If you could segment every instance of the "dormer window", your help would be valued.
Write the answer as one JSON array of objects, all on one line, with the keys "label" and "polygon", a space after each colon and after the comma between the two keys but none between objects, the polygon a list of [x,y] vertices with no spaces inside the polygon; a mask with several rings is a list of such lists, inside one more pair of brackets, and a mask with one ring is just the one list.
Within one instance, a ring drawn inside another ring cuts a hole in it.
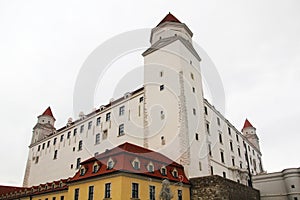
[{"label": "dormer window", "polygon": [[147,166],[148,172],[154,173],[152,172],[154,172],[154,166],[152,162],[150,162]]},{"label": "dormer window", "polygon": [[140,162],[138,158],[135,158],[132,162],[132,164],[133,168],[137,170],[140,169]]},{"label": "dormer window", "polygon": [[178,172],[176,168],[174,168],[174,170],[172,172],[173,177],[178,178]]},{"label": "dormer window", "polygon": [[83,176],[84,175],[86,171],[84,167],[83,166],[80,170],[80,176]]},{"label": "dormer window", "polygon": [[63,185],[63,183],[61,181],[59,184],[60,189]]},{"label": "dormer window", "polygon": [[168,175],[167,174],[167,170],[165,166],[162,166],[160,170],[161,174],[164,176]]},{"label": "dormer window", "polygon": [[55,187],[55,183],[52,184],[52,189],[56,188]]},{"label": "dormer window", "polygon": [[98,163],[95,162],[93,166],[93,173],[97,173],[99,171],[99,167]]},{"label": "dormer window", "polygon": [[107,164],[107,169],[113,169],[115,163],[114,162],[111,158],[109,158]]}]

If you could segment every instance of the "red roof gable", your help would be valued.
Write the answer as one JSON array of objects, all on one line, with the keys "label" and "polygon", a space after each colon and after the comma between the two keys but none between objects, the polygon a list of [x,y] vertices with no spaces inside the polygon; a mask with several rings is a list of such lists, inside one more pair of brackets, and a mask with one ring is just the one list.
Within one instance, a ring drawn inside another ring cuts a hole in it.
[{"label": "red roof gable", "polygon": [[247,120],[249,119],[246,119],[242,130],[249,127],[253,127],[254,128],[252,124]]},{"label": "red roof gable", "polygon": [[[186,184],[190,183],[185,175],[183,166],[173,161],[165,156],[161,154],[139,146],[132,144],[126,142],[110,150],[106,150],[106,151],[81,163],[82,166],[86,169],[86,173],[84,175],[80,175],[80,170],[76,173],[74,177],[70,180],[71,182],[76,181],[83,180],[88,178],[102,176],[110,174],[116,172],[122,172],[136,174],[149,177],[160,179],[168,179],[171,181],[181,181]],[[140,169],[135,169],[131,163],[137,158],[140,163]],[[113,169],[108,169],[107,164],[109,159],[112,159],[114,163]],[[147,167],[150,162],[154,165],[154,172],[149,172]],[[99,169],[96,173],[92,171],[94,163],[98,163]],[[160,170],[162,166],[166,167],[167,173],[166,175],[162,175]],[[172,172],[175,168],[178,173],[178,177],[173,177]]]},{"label": "red roof gable", "polygon": [[44,111],[45,112],[41,115],[45,115],[53,117],[55,119],[54,117],[51,109],[50,106]]},{"label": "red roof gable", "polygon": [[176,17],[169,12],[170,13],[166,15],[163,19],[157,26],[158,26],[163,23],[166,22],[174,22],[181,23]]}]

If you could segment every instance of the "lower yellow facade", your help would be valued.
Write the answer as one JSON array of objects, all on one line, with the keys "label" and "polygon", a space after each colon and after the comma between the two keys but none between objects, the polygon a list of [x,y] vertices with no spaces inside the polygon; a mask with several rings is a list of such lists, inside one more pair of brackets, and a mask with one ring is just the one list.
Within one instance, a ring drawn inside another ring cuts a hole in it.
[{"label": "lower yellow facade", "polygon": [[[132,174],[119,174],[117,175],[105,176],[105,178],[97,178],[71,184],[69,186],[67,200],[75,200],[75,189],[79,189],[79,200],[89,200],[89,187],[92,186],[94,187],[93,200],[113,199],[114,200],[131,200],[135,199],[148,200],[150,199],[150,186],[154,186],[155,190],[155,199],[157,200],[161,199],[159,197],[162,186],[162,180],[152,179],[150,178]],[[174,200],[181,199],[177,197],[179,192],[182,199],[185,200],[190,200],[190,194],[189,185],[184,185],[180,183],[170,182],[170,190],[173,196]],[[110,198],[105,198],[105,184],[110,183],[111,187]],[[132,187],[133,183],[138,185],[138,191],[137,198],[132,196]]]}]

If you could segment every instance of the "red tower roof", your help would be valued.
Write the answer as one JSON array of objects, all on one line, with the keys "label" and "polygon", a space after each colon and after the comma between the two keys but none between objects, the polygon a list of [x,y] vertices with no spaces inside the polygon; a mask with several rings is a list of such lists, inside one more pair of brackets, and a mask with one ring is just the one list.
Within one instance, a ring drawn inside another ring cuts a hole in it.
[{"label": "red tower roof", "polygon": [[53,117],[55,119],[54,117],[51,109],[50,106],[44,111],[45,112],[41,115],[45,115]]},{"label": "red tower roof", "polygon": [[247,120],[249,119],[246,119],[242,130],[244,130],[246,128],[250,127],[254,128],[252,124]]},{"label": "red tower roof", "polygon": [[176,17],[169,12],[170,13],[166,15],[163,19],[157,26],[158,26],[163,23],[166,22],[174,22],[181,23]]}]

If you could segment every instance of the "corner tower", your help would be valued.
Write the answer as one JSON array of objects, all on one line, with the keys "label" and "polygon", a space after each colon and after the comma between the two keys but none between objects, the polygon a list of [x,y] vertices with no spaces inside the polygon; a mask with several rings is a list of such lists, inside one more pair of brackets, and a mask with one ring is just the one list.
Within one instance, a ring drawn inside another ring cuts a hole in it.
[{"label": "corner tower", "polygon": [[244,125],[242,131],[243,135],[250,141],[248,142],[251,142],[260,152],[259,139],[256,133],[256,128],[250,123],[248,119],[246,119],[244,123]]},{"label": "corner tower", "polygon": [[38,121],[36,125],[34,126],[33,131],[32,139],[31,144],[32,144],[41,140],[48,136],[56,131],[55,126],[54,128],[55,119],[53,115],[52,111],[50,107],[48,107],[43,113],[42,115],[38,116]]},{"label": "corner tower", "polygon": [[[187,26],[170,13],[153,29],[152,28],[150,42],[152,46],[142,54],[144,58],[144,147],[157,150],[174,160],[185,166],[185,171],[189,177],[199,176],[199,162],[206,157],[207,151],[200,143],[205,141],[204,120],[204,107],[202,87],[202,80],[200,72],[200,57],[193,46],[192,39],[193,34]],[[195,134],[197,134],[197,142],[195,139]]]}]

